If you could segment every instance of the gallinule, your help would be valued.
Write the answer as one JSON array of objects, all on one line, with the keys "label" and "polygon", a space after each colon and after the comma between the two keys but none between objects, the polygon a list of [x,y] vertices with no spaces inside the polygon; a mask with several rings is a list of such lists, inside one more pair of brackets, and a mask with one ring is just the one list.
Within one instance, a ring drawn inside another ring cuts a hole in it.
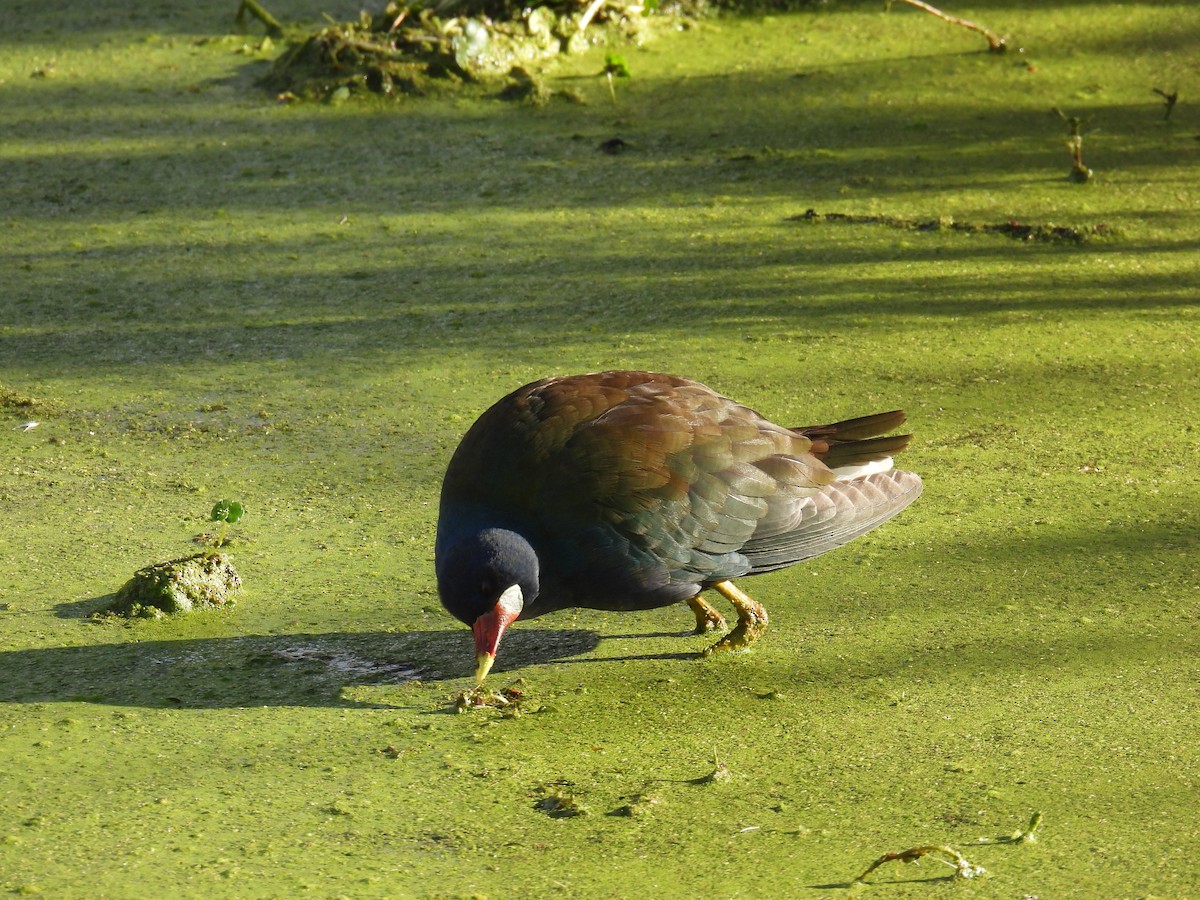
[{"label": "gallinule", "polygon": [[916,474],[892,469],[892,455],[907,447],[912,435],[883,436],[905,422],[900,410],[819,426],[785,429],[692,379],[631,370],[540,379],[513,392],[479,416],[453,455],[443,482],[435,553],[438,588],[445,609],[473,628],[477,658],[476,679],[482,683],[494,660],[502,636],[511,622],[570,607],[637,611],[686,601],[695,615],[698,632],[724,628],[724,618],[698,595],[710,587],[734,604],[737,626],[705,653],[747,648],[767,626],[766,610],[735,586],[732,579],[780,569],[836,548],[891,518],[919,496],[923,484]]}]

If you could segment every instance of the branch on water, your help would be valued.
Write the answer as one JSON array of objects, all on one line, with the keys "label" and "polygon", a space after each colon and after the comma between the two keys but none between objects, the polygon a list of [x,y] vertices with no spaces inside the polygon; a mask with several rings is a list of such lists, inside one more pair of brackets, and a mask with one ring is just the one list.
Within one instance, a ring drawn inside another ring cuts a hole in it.
[{"label": "branch on water", "polygon": [[[1006,39],[998,35],[985,27],[961,18],[947,14],[931,5],[920,0],[898,0],[923,10],[951,24],[958,25],[981,34],[987,39],[990,52],[999,53],[1004,53],[1007,49]],[[889,7],[894,0],[887,0],[887,6]]]},{"label": "branch on water", "polygon": [[879,867],[886,863],[896,861],[911,864],[918,864],[921,859],[927,857],[955,869],[955,877],[966,879],[976,878],[988,874],[984,868],[967,860],[960,852],[946,845],[923,845],[900,851],[885,853],[872,863],[853,883],[858,884],[865,883],[865,879]]},{"label": "branch on water", "polygon": [[247,13],[257,19],[265,25],[268,35],[275,38],[282,37],[284,33],[283,26],[262,6],[255,0],[241,0],[236,16],[236,22],[240,25],[244,23]]}]

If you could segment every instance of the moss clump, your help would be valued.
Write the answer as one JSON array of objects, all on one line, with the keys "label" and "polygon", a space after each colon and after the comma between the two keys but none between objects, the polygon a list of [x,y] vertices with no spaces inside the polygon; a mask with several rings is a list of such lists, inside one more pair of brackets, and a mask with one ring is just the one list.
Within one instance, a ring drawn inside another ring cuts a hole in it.
[{"label": "moss clump", "polygon": [[134,618],[160,618],[166,615],[188,612],[198,608],[227,606],[235,603],[234,592],[241,586],[241,579],[228,557],[223,554],[200,553],[192,556],[154,564],[140,569],[118,592],[114,600],[100,613]]},{"label": "moss clump", "polygon": [[589,810],[574,797],[559,790],[552,790],[535,803],[535,808],[553,818],[569,818],[588,815]]},{"label": "moss clump", "polygon": [[34,413],[44,417],[57,414],[62,411],[61,404],[56,401],[37,398],[19,392],[0,383],[0,410],[7,410],[17,412],[23,415]]}]

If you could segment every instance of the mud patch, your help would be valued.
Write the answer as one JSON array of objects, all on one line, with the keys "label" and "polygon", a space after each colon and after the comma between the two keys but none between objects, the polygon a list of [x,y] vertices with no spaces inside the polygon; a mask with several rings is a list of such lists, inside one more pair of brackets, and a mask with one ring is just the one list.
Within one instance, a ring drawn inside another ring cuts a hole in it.
[{"label": "mud patch", "polygon": [[270,651],[273,656],[288,662],[303,663],[313,663],[326,669],[331,675],[358,680],[369,680],[375,683],[402,683],[419,680],[422,676],[421,670],[405,663],[385,662],[362,658],[346,651],[312,646],[290,646]]}]

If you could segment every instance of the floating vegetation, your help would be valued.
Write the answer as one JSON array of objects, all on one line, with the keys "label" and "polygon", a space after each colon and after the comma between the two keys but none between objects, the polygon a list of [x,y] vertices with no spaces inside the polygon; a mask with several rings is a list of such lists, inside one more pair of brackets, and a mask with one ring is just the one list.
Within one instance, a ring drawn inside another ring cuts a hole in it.
[{"label": "floating vegetation", "polygon": [[606,54],[605,65],[603,72],[606,77],[611,98],[614,105],[618,102],[613,78],[631,78],[631,73],[624,58],[618,54],[610,52]]},{"label": "floating vegetation", "polygon": [[1027,242],[1072,243],[1084,243],[1096,237],[1111,237],[1115,233],[1111,226],[1103,223],[1087,226],[1060,226],[1052,224],[1029,224],[1014,220],[998,223],[961,222],[947,216],[934,219],[917,219],[901,216],[879,215],[861,215],[837,213],[819,213],[810,208],[805,213],[791,217],[789,221],[879,225],[912,231],[931,232],[947,231],[978,234],[998,234]]},{"label": "floating vegetation", "polygon": [[519,679],[513,684],[499,691],[493,691],[477,685],[460,692],[453,697],[453,705],[457,713],[464,713],[472,709],[483,707],[499,709],[505,717],[517,717],[523,713],[523,703],[526,699],[526,694],[523,688],[523,680]]},{"label": "floating vegetation", "polygon": [[1036,833],[1042,822],[1043,814],[1039,811],[1035,811],[1032,815],[1028,826],[1024,829],[1015,831],[1010,834],[992,838],[978,838],[976,844],[1033,843],[1038,841]]},{"label": "floating vegetation", "polygon": [[[580,52],[597,43],[642,40],[654,12],[662,14],[657,0],[555,0],[536,6],[514,3],[509,0],[415,0],[406,3],[390,2],[380,14],[362,13],[357,21],[330,24],[315,33],[294,36],[262,82],[284,100],[315,99],[337,102],[359,92],[398,96],[430,93],[438,83],[514,81],[500,96],[543,102],[553,95],[536,82],[536,68],[564,53]],[[613,76],[608,67],[598,75]]]},{"label": "floating vegetation", "polygon": [[239,522],[245,514],[244,505],[239,501],[221,500],[216,503],[210,513],[210,521],[220,524],[220,531],[218,535],[212,536],[205,535],[211,543],[210,555],[214,555],[223,546],[227,543],[228,526]]},{"label": "floating vegetation", "polygon": [[534,804],[535,809],[545,813],[552,818],[568,818],[587,815],[590,811],[574,797],[558,789],[549,792]]},{"label": "floating vegetation", "polygon": [[[697,18],[710,6],[744,8],[747,0],[549,0],[536,6],[507,0],[391,0],[381,12],[362,12],[357,21],[329,23],[313,34],[287,28],[256,0],[242,0],[236,16],[240,24],[256,18],[268,32],[265,41],[287,39],[288,46],[261,82],[285,101],[308,99],[342,102],[357,92],[391,96],[418,95],[433,92],[439,84],[499,82],[505,86],[498,96],[541,104],[556,96],[577,100],[575,92],[544,89],[531,73],[560,54],[580,52],[594,45],[643,41],[656,21],[675,22]],[[899,0],[986,36],[991,51],[1004,52],[1007,41],[984,27],[941,11],[920,0]],[[618,99],[614,79],[630,77],[629,69],[618,55],[610,54],[600,75],[606,78],[613,103]]]},{"label": "floating vegetation", "polygon": [[228,606],[235,602],[234,595],[242,580],[225,554],[205,552],[188,557],[155,564],[142,568],[119,590],[114,599],[99,615],[115,615],[133,618],[161,618],[167,615],[188,612],[196,609]]},{"label": "floating vegetation", "polygon": [[[56,415],[62,411],[61,404],[53,400],[45,400],[21,393],[0,383],[0,409],[18,413],[23,419],[32,411],[36,411],[42,417]],[[21,426],[17,426],[23,430],[30,430]]]},{"label": "floating vegetation", "polygon": [[21,409],[26,409],[40,405],[38,400],[5,387],[0,386],[0,408]]}]

